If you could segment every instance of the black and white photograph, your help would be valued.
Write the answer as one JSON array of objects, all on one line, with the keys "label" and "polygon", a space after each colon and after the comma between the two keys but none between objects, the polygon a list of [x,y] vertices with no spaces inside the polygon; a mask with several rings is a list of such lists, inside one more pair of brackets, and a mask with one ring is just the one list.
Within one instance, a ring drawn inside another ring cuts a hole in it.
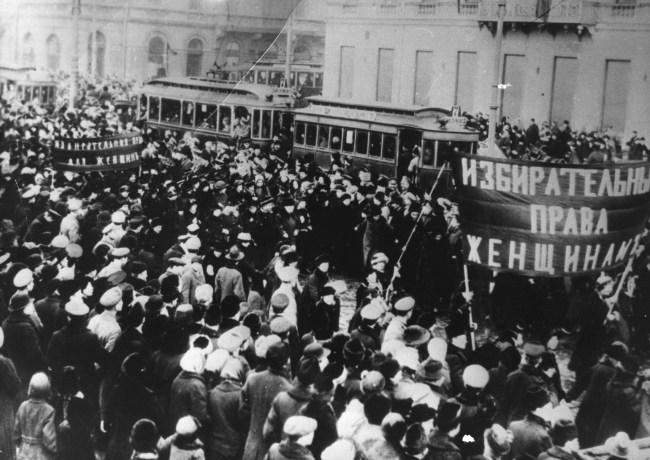
[{"label": "black and white photograph", "polygon": [[650,0],[0,0],[0,460],[650,460],[650,142]]}]

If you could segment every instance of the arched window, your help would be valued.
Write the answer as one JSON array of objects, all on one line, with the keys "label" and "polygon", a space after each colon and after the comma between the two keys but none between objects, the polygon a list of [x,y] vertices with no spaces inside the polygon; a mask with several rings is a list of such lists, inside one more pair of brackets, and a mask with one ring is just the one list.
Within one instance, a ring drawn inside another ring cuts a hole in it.
[{"label": "arched window", "polygon": [[54,71],[58,71],[60,67],[60,42],[58,38],[54,33],[48,37],[46,44],[47,50],[47,66],[48,70]]},{"label": "arched window", "polygon": [[293,60],[297,62],[309,62],[311,59],[311,53],[308,46],[304,44],[299,44],[294,47],[293,54]]},{"label": "arched window", "polygon": [[224,51],[226,59],[226,64],[229,66],[237,66],[240,61],[240,48],[239,43],[234,41],[229,41],[225,46]]},{"label": "arched window", "polygon": [[164,39],[158,36],[154,36],[149,40],[148,49],[148,59],[149,67],[152,68],[150,74],[158,77],[166,75],[166,51],[167,45]]},{"label": "arched window", "polygon": [[[101,32],[97,31],[95,35],[96,45],[96,50],[94,72],[99,76],[104,76],[105,66],[105,57],[106,41],[105,37]],[[88,52],[89,60],[88,58],[89,67],[88,71],[90,72],[93,70],[91,62],[93,54],[92,51],[92,32],[88,39]]]},{"label": "arched window", "polygon": [[201,40],[197,38],[191,40],[188,44],[187,56],[186,69],[186,76],[200,76],[201,72],[202,65],[203,51],[203,44]]},{"label": "arched window", "polygon": [[23,65],[28,66],[35,66],[35,54],[34,41],[33,37],[31,33],[27,33],[24,37],[23,42],[23,55],[22,57]]},{"label": "arched window", "polygon": [[263,58],[266,61],[276,61],[278,58],[278,48],[274,42],[268,41],[263,40],[259,42],[257,50],[258,50],[258,56]]}]

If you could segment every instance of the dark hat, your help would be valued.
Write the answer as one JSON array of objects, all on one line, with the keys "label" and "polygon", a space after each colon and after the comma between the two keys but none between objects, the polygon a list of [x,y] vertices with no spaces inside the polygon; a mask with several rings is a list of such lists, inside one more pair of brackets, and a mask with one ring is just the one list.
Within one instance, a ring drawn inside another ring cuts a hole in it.
[{"label": "dark hat", "polygon": [[403,340],[406,345],[416,347],[428,342],[431,337],[431,333],[427,330],[420,326],[414,325],[406,328],[403,333]]},{"label": "dark hat", "polygon": [[53,278],[44,283],[43,287],[45,292],[50,295],[51,295],[58,289],[61,284],[61,280],[57,278]]},{"label": "dark hat", "polygon": [[99,212],[97,216],[97,222],[101,224],[106,225],[110,224],[112,220],[111,217],[111,213],[108,211],[104,210],[100,212]]},{"label": "dark hat", "polygon": [[336,294],[336,290],[330,285],[326,285],[318,291],[318,293],[319,297],[323,297],[329,295],[334,295]]},{"label": "dark hat", "polygon": [[230,318],[235,316],[239,312],[240,298],[233,294],[225,296],[221,303],[221,310],[223,318]]},{"label": "dark hat", "polygon": [[323,263],[330,262],[331,262],[331,258],[329,254],[324,253],[315,258],[314,262],[314,266],[317,266]]},{"label": "dark hat", "polygon": [[410,423],[418,423],[425,422],[432,419],[437,415],[437,411],[428,405],[426,404],[417,404],[412,406],[408,412],[408,419]]},{"label": "dark hat", "polygon": [[231,260],[236,261],[240,260],[244,258],[244,254],[239,250],[239,248],[235,245],[230,248],[228,254],[226,254],[225,258]]},{"label": "dark hat", "polygon": [[62,395],[74,395],[79,391],[80,387],[80,377],[76,369],[72,366],[65,366],[62,371],[60,378],[58,380],[57,388]]},{"label": "dark hat", "polygon": [[500,351],[499,357],[499,361],[509,370],[516,370],[521,362],[521,355],[518,349],[514,346],[508,346]]},{"label": "dark hat", "polygon": [[412,456],[416,456],[422,454],[427,447],[427,440],[426,432],[420,423],[414,423],[407,428],[403,443],[405,453]]},{"label": "dark hat", "polygon": [[398,362],[393,358],[389,358],[380,365],[378,370],[382,373],[386,380],[393,378],[397,375],[400,370],[400,366]]},{"label": "dark hat", "polygon": [[155,423],[148,419],[139,419],[133,426],[130,438],[131,446],[134,452],[147,452],[156,451],[156,447],[160,437],[159,432]]},{"label": "dark hat", "polygon": [[41,270],[41,280],[46,283],[51,280],[56,278],[58,274],[59,270],[58,269],[55,265],[49,265],[49,264],[44,266]]},{"label": "dark hat", "polygon": [[334,387],[333,380],[329,376],[325,375],[323,370],[323,373],[320,373],[316,378],[314,384],[314,389],[316,393],[324,393],[332,391]]},{"label": "dark hat", "polygon": [[296,376],[299,381],[305,385],[309,385],[314,383],[318,375],[321,373],[318,359],[314,357],[309,356],[307,357],[303,357],[300,361],[296,372]]},{"label": "dark hat", "polygon": [[366,350],[363,344],[360,340],[356,339],[349,339],[346,343],[343,349],[343,357],[346,364],[351,366],[355,366],[360,364],[364,359]]},{"label": "dark hat", "polygon": [[9,308],[8,306],[9,311],[16,311],[21,310],[27,306],[31,301],[29,295],[23,292],[16,292],[11,298],[9,304]]},{"label": "dark hat", "polygon": [[628,355],[629,351],[628,347],[624,343],[619,341],[615,341],[608,346],[606,350],[606,354],[611,358],[618,361],[621,361]]},{"label": "dark hat", "polygon": [[462,321],[457,320],[455,321],[452,320],[449,325],[445,329],[448,340],[450,340],[456,337],[461,336],[466,334],[466,328]]},{"label": "dark hat", "polygon": [[450,432],[460,424],[460,414],[461,406],[454,402],[444,402],[439,406],[436,423],[439,429],[444,432]]},{"label": "dark hat", "polygon": [[163,297],[160,295],[151,295],[145,305],[145,310],[148,312],[156,312],[162,310],[164,303]]},{"label": "dark hat", "polygon": [[146,361],[142,354],[138,353],[132,353],[125,358],[122,364],[121,368],[121,372],[128,377],[135,378],[141,377],[145,374],[146,370]]},{"label": "dark hat", "polygon": [[418,380],[425,382],[433,382],[441,379],[444,375],[444,368],[443,364],[439,361],[435,360],[429,358],[423,362],[418,366],[417,372]]},{"label": "dark hat", "polygon": [[527,410],[527,411],[531,412],[545,405],[549,402],[549,394],[541,386],[537,385],[533,385],[527,389],[524,395],[524,404]]},{"label": "dark hat", "polygon": [[272,369],[281,369],[286,363],[289,356],[289,352],[288,345],[283,342],[278,342],[270,345],[267,350],[266,357],[268,365]]},{"label": "dark hat", "polygon": [[174,300],[178,297],[179,293],[178,291],[179,279],[177,275],[169,275],[162,280],[161,287],[161,294],[165,302],[170,302]]},{"label": "dark hat", "polygon": [[327,364],[323,370],[321,375],[332,380],[338,379],[343,373],[345,369],[342,363],[334,362]]},{"label": "dark hat", "polygon": [[139,274],[147,270],[147,266],[144,262],[136,260],[136,261],[131,262],[128,267],[128,271],[132,274]]},{"label": "dark hat", "polygon": [[34,270],[39,266],[43,264],[43,259],[40,254],[32,254],[27,257],[25,262],[29,269]]}]

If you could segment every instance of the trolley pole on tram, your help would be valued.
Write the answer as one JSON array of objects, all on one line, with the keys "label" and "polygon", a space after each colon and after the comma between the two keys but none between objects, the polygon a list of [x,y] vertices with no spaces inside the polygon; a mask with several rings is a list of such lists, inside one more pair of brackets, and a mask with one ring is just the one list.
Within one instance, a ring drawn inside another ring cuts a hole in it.
[{"label": "trolley pole on tram", "polygon": [[72,0],[73,4],[72,10],[73,20],[73,38],[72,61],[70,81],[70,92],[69,99],[70,108],[74,108],[77,99],[78,93],[79,63],[79,19],[81,7],[81,0]]},{"label": "trolley pole on tram", "polygon": [[286,86],[288,89],[291,85],[291,71],[292,49],[293,20],[293,10],[288,17],[287,21],[286,40],[286,51],[285,74]]},{"label": "trolley pole on tram", "polygon": [[488,139],[488,151],[490,156],[494,155],[496,139],[496,127],[499,103],[499,93],[500,75],[503,33],[503,27],[505,12],[506,0],[498,0],[497,17],[497,26],[495,38],[495,45],[494,68],[492,78],[493,85],[492,92],[492,99],[490,107],[490,113]]}]

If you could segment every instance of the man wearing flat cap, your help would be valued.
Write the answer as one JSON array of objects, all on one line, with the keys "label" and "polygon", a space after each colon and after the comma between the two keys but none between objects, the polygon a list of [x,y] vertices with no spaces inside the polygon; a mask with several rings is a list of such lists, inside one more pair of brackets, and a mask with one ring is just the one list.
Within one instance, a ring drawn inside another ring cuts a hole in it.
[{"label": "man wearing flat cap", "polygon": [[130,249],[123,247],[119,247],[110,250],[108,254],[109,258],[109,263],[97,273],[97,278],[108,277],[117,272],[122,271],[127,262],[130,254]]},{"label": "man wearing flat cap", "polygon": [[117,310],[122,308],[122,290],[117,287],[112,287],[100,296],[100,305],[105,309],[102,313],[91,318],[88,324],[88,329],[97,335],[101,343],[108,352],[112,352],[117,338],[122,331],[117,321]]},{"label": "man wearing flat cap", "polygon": [[283,431],[286,437],[284,441],[273,444],[269,450],[267,460],[283,460],[289,458],[299,460],[313,460],[314,457],[308,447],[312,443],[317,425],[316,420],[303,416],[292,416],[285,422]]}]

